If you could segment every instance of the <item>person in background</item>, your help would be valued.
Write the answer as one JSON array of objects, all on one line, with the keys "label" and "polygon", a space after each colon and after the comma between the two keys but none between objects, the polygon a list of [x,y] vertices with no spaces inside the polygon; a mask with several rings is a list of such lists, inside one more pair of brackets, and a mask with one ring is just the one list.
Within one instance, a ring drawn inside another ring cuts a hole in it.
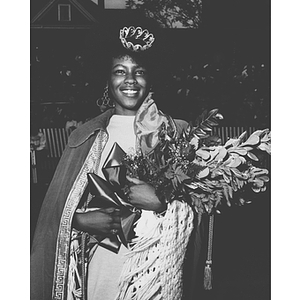
[{"label": "person in background", "polygon": [[67,132],[69,136],[73,130],[74,130],[83,124],[83,121],[79,120],[79,119],[76,112],[72,112],[70,117],[68,119],[65,126],[65,129]]}]

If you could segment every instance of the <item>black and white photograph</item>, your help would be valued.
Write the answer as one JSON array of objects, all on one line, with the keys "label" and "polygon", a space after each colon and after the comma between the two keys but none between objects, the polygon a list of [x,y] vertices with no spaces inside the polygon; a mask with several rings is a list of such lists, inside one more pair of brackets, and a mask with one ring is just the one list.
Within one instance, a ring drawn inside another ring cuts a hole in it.
[{"label": "black and white photograph", "polygon": [[271,300],[271,88],[271,0],[173,0],[30,0],[30,109],[30,238],[30,300]]}]

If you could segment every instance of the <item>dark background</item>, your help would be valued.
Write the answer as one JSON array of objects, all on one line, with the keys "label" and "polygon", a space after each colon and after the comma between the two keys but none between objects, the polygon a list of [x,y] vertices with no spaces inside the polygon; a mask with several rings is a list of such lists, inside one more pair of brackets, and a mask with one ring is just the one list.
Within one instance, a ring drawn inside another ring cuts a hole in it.
[{"label": "dark background", "polygon": [[[248,0],[230,1],[211,0],[203,2],[202,24],[199,29],[161,29],[160,38],[168,45],[166,59],[169,63],[162,72],[157,72],[155,80],[162,84],[154,90],[156,102],[163,111],[177,118],[192,120],[205,109],[219,108],[224,117],[223,125],[269,127],[270,121],[270,28],[269,1]],[[105,76],[95,79],[89,65],[90,29],[94,24],[79,15],[74,15],[73,24],[63,24],[55,23],[54,7],[33,23],[31,27],[31,96],[31,122],[38,127],[64,127],[66,121],[73,118],[84,121],[98,114],[96,100],[102,95],[106,80]],[[88,9],[104,28],[114,20],[135,18],[143,13],[132,10],[106,10],[89,6],[93,3],[89,0],[77,0]],[[31,1],[33,18],[41,7],[41,3],[47,4],[47,0],[37,1]]]},{"label": "dark background", "polygon": [[[257,1],[238,0],[222,1],[203,1],[203,25],[199,30],[177,29],[164,29],[162,34],[175,45],[174,63],[168,78],[163,78],[167,88],[162,97],[159,90],[157,100],[162,110],[180,118],[190,120],[205,109],[218,107],[225,118],[222,125],[243,126],[254,126],[258,128],[270,128],[270,1]],[[89,29],[83,28],[38,29],[31,25],[31,128],[33,133],[37,128],[56,127],[64,127],[67,120],[73,117],[83,121],[99,113],[95,101],[102,93],[103,81],[97,86],[93,84],[84,67],[84,52]],[[226,300],[265,300],[270,298],[270,185],[267,191],[258,195],[246,190],[243,198],[252,200],[251,204],[241,207],[221,208],[221,214],[216,216],[215,221],[213,256],[213,291],[205,291],[201,289],[202,282],[198,282],[202,295],[201,299]],[[53,170],[43,173],[38,171],[38,183],[31,183],[31,239],[43,197],[53,174]],[[117,11],[101,12],[101,18],[121,17],[129,12]],[[32,1],[32,19],[39,9],[36,1]],[[246,66],[247,76],[241,76]],[[47,153],[39,154],[41,161]],[[203,263],[199,268],[199,273],[203,272]],[[194,75],[201,79],[193,80]]]}]

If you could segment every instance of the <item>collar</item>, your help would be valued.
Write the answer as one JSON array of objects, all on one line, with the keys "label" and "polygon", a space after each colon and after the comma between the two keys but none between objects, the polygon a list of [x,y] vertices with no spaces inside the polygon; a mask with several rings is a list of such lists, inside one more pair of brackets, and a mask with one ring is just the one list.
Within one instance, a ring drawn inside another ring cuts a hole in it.
[{"label": "collar", "polygon": [[[68,143],[69,147],[74,148],[78,147],[82,144],[91,136],[96,132],[101,130],[105,132],[111,117],[115,112],[115,109],[110,109],[91,120],[85,123],[72,132],[69,138]],[[166,118],[167,117],[169,125],[172,129],[174,135],[177,135],[181,133],[183,129],[187,127],[187,122],[180,120],[174,120],[165,114]],[[142,116],[147,110],[148,111],[150,106],[154,105],[156,106],[154,101],[152,98],[152,93],[149,94],[144,101],[138,111],[136,117],[140,115]]]},{"label": "collar", "polygon": [[113,109],[109,109],[100,115],[85,123],[72,132],[70,136],[69,137],[68,143],[69,147],[74,148],[78,147],[82,144],[91,136],[96,132],[101,130],[105,131],[111,117],[115,112],[115,110]]},{"label": "collar", "polygon": [[[105,131],[108,125],[109,121],[111,117],[115,112],[115,109],[110,109],[89,121],[85,123],[72,132],[70,136],[69,135],[68,143],[69,147],[74,148],[78,147],[82,144],[91,136],[97,131],[101,130]],[[150,91],[148,95],[142,104],[138,111],[142,111],[147,109],[144,108],[150,106],[154,103],[154,100],[152,100],[152,94]]]}]

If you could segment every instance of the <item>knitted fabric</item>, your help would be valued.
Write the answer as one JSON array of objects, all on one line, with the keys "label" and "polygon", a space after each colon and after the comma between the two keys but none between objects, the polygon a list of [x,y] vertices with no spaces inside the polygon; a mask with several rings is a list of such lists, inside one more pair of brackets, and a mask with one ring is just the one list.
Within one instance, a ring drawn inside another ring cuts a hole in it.
[{"label": "knitted fabric", "polygon": [[182,296],[182,287],[183,283],[182,278],[183,264],[188,241],[193,228],[193,213],[191,208],[185,203],[176,200],[169,204],[164,217],[159,217],[156,227],[151,229],[148,233],[141,236],[134,240],[132,244],[120,278],[120,291],[116,299],[119,300],[180,300]]}]

